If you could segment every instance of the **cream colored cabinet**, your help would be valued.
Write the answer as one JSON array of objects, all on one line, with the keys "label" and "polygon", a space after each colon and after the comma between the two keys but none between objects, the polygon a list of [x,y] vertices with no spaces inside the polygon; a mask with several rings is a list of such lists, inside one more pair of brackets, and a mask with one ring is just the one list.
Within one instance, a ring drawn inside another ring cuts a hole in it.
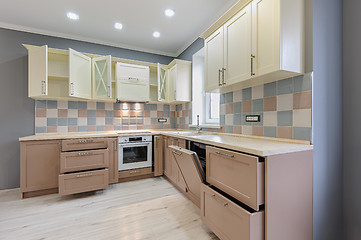
[{"label": "cream colored cabinet", "polygon": [[166,102],[168,101],[167,96],[168,83],[167,82],[167,70],[165,67],[158,63],[157,68],[157,79],[158,83],[157,85],[158,95],[158,99],[156,99],[160,102]]},{"label": "cream colored cabinet", "polygon": [[81,53],[69,48],[69,90],[70,96],[75,97],[86,99],[91,99],[91,69],[92,71],[91,64],[91,58]]},{"label": "cream colored cabinet", "polygon": [[221,82],[221,75],[224,67],[223,63],[224,58],[223,54],[224,49],[223,26],[217,30],[209,37],[205,41],[206,60],[205,63],[206,64],[205,69],[206,76],[205,81],[205,91],[209,91],[214,90],[218,88],[222,85]]},{"label": "cream colored cabinet", "polygon": [[177,59],[172,61],[169,65],[168,76],[169,81],[168,88],[168,97],[169,103],[186,102],[191,101],[191,62]]},{"label": "cream colored cabinet", "polygon": [[[286,1],[288,0],[255,0],[250,3],[241,9],[231,9],[224,15],[229,17],[222,17],[223,24],[211,34],[206,33],[201,36],[205,38],[206,56],[206,73],[205,90],[208,92],[224,87],[238,84],[242,87],[246,87],[282,79],[288,77],[304,74],[304,0]],[[216,22],[215,25],[220,24],[220,22]],[[233,12],[238,12],[232,16]]]},{"label": "cream colored cabinet", "polygon": [[102,100],[107,100],[112,99],[112,92],[111,71],[111,57],[109,54],[108,56],[96,57],[92,59],[92,85],[93,93],[92,97],[93,99]]}]

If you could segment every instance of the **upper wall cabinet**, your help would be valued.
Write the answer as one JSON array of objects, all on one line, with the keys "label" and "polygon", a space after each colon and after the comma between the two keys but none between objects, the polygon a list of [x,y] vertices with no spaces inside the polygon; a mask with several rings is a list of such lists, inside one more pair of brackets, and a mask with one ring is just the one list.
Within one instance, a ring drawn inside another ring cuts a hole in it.
[{"label": "upper wall cabinet", "polygon": [[169,103],[174,103],[187,102],[191,101],[191,62],[182,60],[175,59],[167,66],[169,67],[168,74],[168,99]]},{"label": "upper wall cabinet", "polygon": [[111,56],[110,55],[106,56],[96,57],[92,59],[92,66],[93,72],[92,70],[93,77],[92,75],[93,95],[93,99],[102,100],[107,100],[112,99],[112,92],[111,71]]},{"label": "upper wall cabinet", "polygon": [[69,49],[69,88],[70,96],[75,97],[86,99],[91,99],[92,94],[91,87],[92,87],[91,82],[91,73],[92,69],[91,58],[87,56],[72,49]]},{"label": "upper wall cabinet", "polygon": [[237,4],[232,8],[218,21],[208,30],[201,36],[205,38],[206,56],[206,78],[205,87],[206,91],[212,91],[218,89],[227,89],[227,85],[233,87],[237,84],[242,87],[246,87],[268,82],[274,81],[288,77],[299,75],[304,73],[304,0],[254,0],[241,7]]},{"label": "upper wall cabinet", "polygon": [[168,101],[167,96],[168,83],[167,82],[167,68],[158,63],[157,66],[157,83],[158,97],[158,101],[162,102],[166,102]]}]

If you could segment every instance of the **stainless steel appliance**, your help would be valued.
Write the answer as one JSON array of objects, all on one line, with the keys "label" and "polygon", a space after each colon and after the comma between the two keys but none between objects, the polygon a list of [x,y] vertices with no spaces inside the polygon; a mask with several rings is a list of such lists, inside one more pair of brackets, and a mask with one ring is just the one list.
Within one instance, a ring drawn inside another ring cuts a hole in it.
[{"label": "stainless steel appliance", "polygon": [[144,135],[142,136],[124,136],[118,138],[119,150],[119,157],[118,161],[119,161],[118,167],[119,171],[124,170],[135,169],[139,168],[152,167],[152,135]]}]

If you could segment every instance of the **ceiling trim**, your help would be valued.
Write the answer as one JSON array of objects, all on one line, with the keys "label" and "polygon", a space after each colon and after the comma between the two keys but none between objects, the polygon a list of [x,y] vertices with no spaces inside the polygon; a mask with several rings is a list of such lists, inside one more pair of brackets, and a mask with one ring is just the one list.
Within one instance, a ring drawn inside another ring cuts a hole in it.
[{"label": "ceiling trim", "polygon": [[[170,57],[174,57],[174,58],[178,56],[177,53],[167,52],[150,49],[142,48],[110,41],[106,41],[98,39],[91,38],[70,34],[65,34],[63,33],[50,31],[34,28],[2,22],[0,22],[0,28],[4,28],[7,29],[20,31],[32,33],[44,35],[55,37],[57,37],[74,40],[104,45],[132,50],[148,53],[166,56]],[[186,48],[190,45],[191,44],[189,44]]]}]

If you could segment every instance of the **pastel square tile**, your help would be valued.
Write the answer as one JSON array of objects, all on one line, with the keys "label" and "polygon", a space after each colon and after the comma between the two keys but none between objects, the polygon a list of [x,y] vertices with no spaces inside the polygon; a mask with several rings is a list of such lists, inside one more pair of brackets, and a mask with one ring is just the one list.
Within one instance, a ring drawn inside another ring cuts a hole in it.
[{"label": "pastel square tile", "polygon": [[57,101],[49,100],[48,99],[46,108],[49,109],[57,109]]},{"label": "pastel square tile", "polygon": [[263,105],[263,111],[276,111],[277,109],[277,97],[275,96],[271,97],[264,98]]},{"label": "pastel square tile", "polygon": [[87,131],[96,131],[96,129],[97,129],[95,125],[89,126],[88,124],[87,129]]},{"label": "pastel square tile", "polygon": [[68,109],[78,109],[78,102],[76,101],[69,101],[68,104]]},{"label": "pastel square tile", "polygon": [[135,122],[139,125],[143,125],[144,123],[144,119],[142,118],[137,118],[137,122]]},{"label": "pastel square tile", "polygon": [[122,125],[129,125],[129,118],[122,118]]},{"label": "pastel square tile", "polygon": [[264,126],[263,131],[263,135],[267,137],[277,137],[277,127],[274,127]]},{"label": "pastel square tile", "polygon": [[96,131],[105,131],[105,126],[96,126]]},{"label": "pastel square tile", "polygon": [[57,132],[68,132],[68,126],[58,126],[57,128]]},{"label": "pastel square tile", "polygon": [[252,112],[263,112],[263,99],[254,99],[256,100],[252,100]]},{"label": "pastel square tile", "polygon": [[239,91],[234,91],[233,94],[233,101],[236,102],[241,102],[242,100],[242,90],[237,90]]},{"label": "pastel square tile", "polygon": [[233,114],[233,103],[229,103],[225,104],[226,108],[226,114]]},{"label": "pastel square tile", "polygon": [[242,102],[234,102],[233,105],[233,111],[235,114],[238,113],[242,113]]},{"label": "pastel square tile", "polygon": [[47,124],[48,128],[50,126],[57,126],[58,124],[58,118],[47,118]]},{"label": "pastel square tile", "polygon": [[114,130],[122,130],[122,126],[114,126]]},{"label": "pastel square tile", "polygon": [[294,139],[310,141],[312,140],[312,129],[309,127],[293,127],[293,137]]},{"label": "pastel square tile", "polygon": [[251,125],[254,123],[250,122],[246,122],[246,117],[247,115],[251,115],[251,113],[242,113],[241,117],[242,115],[241,124],[244,125]]},{"label": "pastel square tile", "polygon": [[113,118],[114,120],[113,121],[114,125],[121,125],[122,123],[122,118],[118,118],[117,116],[117,118]]},{"label": "pastel square tile", "polygon": [[307,73],[307,74],[294,77],[294,92],[300,92],[307,91],[311,91],[312,87],[312,80],[311,73]]},{"label": "pastel square tile", "polygon": [[143,125],[143,129],[151,129],[151,126],[149,125]]},{"label": "pastel square tile", "polygon": [[105,117],[105,110],[96,110],[96,117]]},{"label": "pastel square tile", "polygon": [[96,110],[96,102],[88,102],[87,105],[87,109],[90,110]]},{"label": "pastel square tile", "polygon": [[232,103],[233,101],[233,92],[229,92],[225,94],[225,103]]},{"label": "pastel square tile", "polygon": [[272,111],[268,112],[264,112],[263,115],[263,125],[266,126],[277,126],[277,112],[275,111]]},{"label": "pastel square tile", "polygon": [[77,132],[78,131],[78,127],[76,126],[68,126],[68,132]]},{"label": "pastel square tile", "polygon": [[269,97],[276,96],[276,82],[272,82],[270,83],[264,84],[264,97]]},{"label": "pastel square tile", "polygon": [[96,109],[99,110],[105,110],[105,103],[103,102],[97,102],[96,105]]},{"label": "pastel square tile", "polygon": [[68,126],[68,119],[66,118],[58,118],[58,126]]},{"label": "pastel square tile", "polygon": [[96,118],[89,118],[88,116],[87,120],[87,124],[88,126],[92,126],[96,125]]},{"label": "pastel square tile", "polygon": [[225,94],[220,94],[220,104],[225,104]]},{"label": "pastel square tile", "polygon": [[242,126],[233,126],[233,133],[238,134],[242,134]]},{"label": "pastel square tile", "polygon": [[113,117],[121,117],[122,115],[122,110],[114,110],[113,113]]},{"label": "pastel square tile", "polygon": [[311,109],[297,109],[293,110],[293,126],[296,127],[311,127]]},{"label": "pastel square tile", "polygon": [[129,117],[130,115],[130,110],[121,110],[121,116],[124,117]]},{"label": "pastel square tile", "polygon": [[36,100],[36,104],[35,102],[36,108],[41,109],[46,109],[46,100]]},{"label": "pastel square tile", "polygon": [[165,104],[163,108],[164,111],[170,111],[170,105],[166,104]]},{"label": "pastel square tile", "polygon": [[46,117],[47,115],[47,110],[45,109],[36,109],[36,114],[34,115],[38,118],[39,117]]},{"label": "pastel square tile", "polygon": [[114,110],[121,110],[121,104],[119,103],[114,103],[113,106]]},{"label": "pastel square tile", "polygon": [[105,112],[105,116],[108,117],[113,117],[113,111],[109,110],[106,110]]},{"label": "pastel square tile", "polygon": [[156,118],[157,116],[157,111],[150,111],[150,117],[152,118]]},{"label": "pastel square tile", "polygon": [[106,110],[110,111],[114,109],[113,106],[114,108],[114,104],[112,103],[106,102],[105,105],[105,110]]},{"label": "pastel square tile", "polygon": [[88,125],[87,122],[87,118],[85,117],[79,117],[78,120],[78,125],[80,126],[84,126]]},{"label": "pastel square tile", "polygon": [[37,117],[35,120],[35,126],[38,127],[46,127],[47,125],[47,118],[43,117]]},{"label": "pastel square tile", "polygon": [[277,110],[280,111],[292,110],[293,108],[293,94],[286,94],[282,95],[278,95],[277,98]]},{"label": "pastel square tile", "polygon": [[88,113],[87,110],[79,109],[78,112],[78,117],[87,117],[88,116],[87,113]]},{"label": "pastel square tile", "polygon": [[279,138],[283,138],[292,139],[292,127],[288,126],[289,127],[285,126],[281,126],[277,127],[277,137]]},{"label": "pastel square tile", "polygon": [[46,116],[49,118],[57,118],[58,116],[58,110],[56,109],[47,109],[46,112]]},{"label": "pastel square tile", "polygon": [[233,126],[226,126],[225,128],[225,132],[228,133],[233,133]]},{"label": "pastel square tile", "polygon": [[279,95],[293,93],[293,79],[291,78],[287,78],[289,79],[285,79],[277,81],[277,95]]},{"label": "pastel square tile", "polygon": [[78,110],[76,109],[69,109],[68,112],[68,117],[71,118],[77,118],[78,116]]},{"label": "pastel square tile", "polygon": [[80,109],[84,110],[88,109],[87,104],[87,102],[79,101],[78,104],[78,109]]},{"label": "pastel square tile", "polygon": [[35,128],[35,132],[38,133],[46,133],[47,132],[47,128],[45,126],[41,127],[36,126],[38,127]]},{"label": "pastel square tile", "polygon": [[68,118],[68,125],[70,126],[74,126],[78,125],[78,118]]},{"label": "pastel square tile", "polygon": [[225,117],[225,125],[233,125],[233,114],[226,114]]},{"label": "pastel square tile", "polygon": [[61,109],[68,109],[68,101],[58,101],[58,107],[56,108]]},{"label": "pastel square tile", "polygon": [[87,110],[87,117],[94,118],[96,117],[96,110]]},{"label": "pastel square tile", "polygon": [[251,127],[253,126],[242,126],[242,134],[247,135],[252,135],[253,128]]},{"label": "pastel square tile", "polygon": [[293,115],[292,111],[278,111],[277,114],[277,118],[278,126],[292,126],[293,120]]},{"label": "pastel square tile", "polygon": [[233,117],[233,125],[242,125],[242,114],[234,114]]},{"label": "pastel square tile", "polygon": [[242,113],[248,113],[252,112],[252,101],[250,100],[246,100],[248,101],[243,101],[242,104]]},{"label": "pastel square tile", "polygon": [[54,133],[58,132],[58,127],[56,126],[48,126],[47,129],[47,133]]},{"label": "pastel square tile", "polygon": [[175,105],[170,105],[170,111],[175,111]]},{"label": "pastel square tile", "polygon": [[137,123],[137,119],[135,118],[130,118],[129,123],[131,125],[136,125]]},{"label": "pastel square tile", "polygon": [[130,105],[127,103],[121,103],[120,108],[122,110],[130,110]]},{"label": "pastel square tile", "polygon": [[86,132],[88,130],[87,127],[88,126],[78,126],[78,132]]},{"label": "pastel square tile", "polygon": [[242,89],[242,99],[243,101],[247,100],[251,100],[252,98],[252,88],[244,88],[246,89]]},{"label": "pastel square tile", "polygon": [[257,136],[263,136],[263,126],[252,126],[252,135]]},{"label": "pastel square tile", "polygon": [[137,130],[143,130],[144,129],[144,125],[137,125]]},{"label": "pastel square tile", "polygon": [[[144,115],[144,111],[138,110],[136,110],[136,116],[139,117],[143,117]],[[169,112],[163,112],[165,113],[163,114],[168,113],[169,116]]]},{"label": "pastel square tile", "polygon": [[164,105],[162,104],[157,104],[157,110],[160,111],[164,111]]},{"label": "pastel square tile", "polygon": [[226,105],[225,104],[221,104],[220,107],[220,113],[221,115],[225,115],[226,113]]},{"label": "pastel square tile", "polygon": [[220,115],[220,125],[225,125],[225,115]]},{"label": "pastel square tile", "polygon": [[135,125],[130,125],[128,126],[129,130],[137,130],[137,126]]},{"label": "pastel square tile", "polygon": [[105,125],[105,118],[103,117],[96,117],[96,125],[98,126]]},{"label": "pastel square tile", "polygon": [[164,116],[164,112],[162,111],[157,111],[157,117],[163,117]]},{"label": "pastel square tile", "polygon": [[58,109],[58,117],[61,118],[59,117],[67,118],[68,116],[68,110],[66,109]]},{"label": "pastel square tile", "polygon": [[304,109],[311,108],[312,104],[312,96],[311,91],[307,91],[307,92],[294,93],[293,98],[293,108],[296,109]]},{"label": "pastel square tile", "polygon": [[263,85],[260,85],[252,87],[252,99],[260,99],[264,97],[264,89]]}]

